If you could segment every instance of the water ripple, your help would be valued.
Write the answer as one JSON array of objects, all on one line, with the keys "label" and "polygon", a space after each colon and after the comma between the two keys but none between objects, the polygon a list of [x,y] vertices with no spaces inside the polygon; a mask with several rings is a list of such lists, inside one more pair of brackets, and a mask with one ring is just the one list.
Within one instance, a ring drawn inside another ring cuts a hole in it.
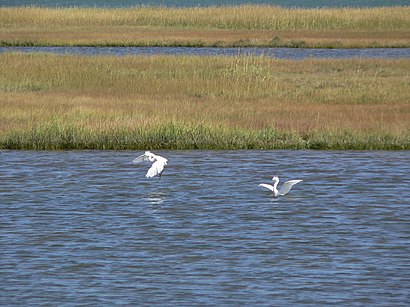
[{"label": "water ripple", "polygon": [[[114,304],[175,305],[286,305],[327,305],[332,304],[386,306],[405,306],[409,304],[408,283],[410,276],[410,223],[409,192],[410,152],[275,151],[167,151],[159,153],[169,158],[169,164],[162,179],[147,180],[144,176],[147,166],[132,164],[132,159],[139,153],[130,151],[76,151],[62,152],[0,151],[0,211],[0,294],[4,305],[43,305],[52,302],[59,305]],[[267,190],[259,189],[258,184],[269,180],[274,175],[279,175],[282,180],[297,178],[305,179],[288,196],[274,199]]]},{"label": "water ripple", "polygon": [[410,48],[382,48],[338,49],[306,48],[260,48],[256,47],[242,48],[186,47],[0,47],[0,52],[46,52],[58,54],[68,54],[87,55],[91,56],[98,55],[114,55],[118,56],[135,55],[185,55],[208,56],[233,56],[244,55],[265,56],[283,59],[289,59],[300,60],[308,58],[404,58],[410,58]]}]

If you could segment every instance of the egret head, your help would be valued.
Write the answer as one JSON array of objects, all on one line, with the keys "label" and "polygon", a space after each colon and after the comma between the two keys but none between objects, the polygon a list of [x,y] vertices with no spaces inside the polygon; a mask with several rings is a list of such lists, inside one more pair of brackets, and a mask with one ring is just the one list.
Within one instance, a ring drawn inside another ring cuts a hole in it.
[{"label": "egret head", "polygon": [[152,153],[148,151],[146,151],[145,154],[150,162],[155,162],[156,158],[155,160],[155,155]]},{"label": "egret head", "polygon": [[271,179],[274,181],[279,181],[279,180],[278,176],[275,176]]}]

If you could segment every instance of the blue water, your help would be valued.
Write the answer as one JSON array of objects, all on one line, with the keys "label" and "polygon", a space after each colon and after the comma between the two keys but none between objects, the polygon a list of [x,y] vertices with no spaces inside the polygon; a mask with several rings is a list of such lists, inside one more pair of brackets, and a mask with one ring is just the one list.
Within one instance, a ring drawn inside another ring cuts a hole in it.
[{"label": "blue water", "polygon": [[277,5],[287,7],[303,7],[307,8],[324,7],[366,7],[389,6],[403,6],[410,5],[410,0],[391,0],[387,1],[383,0],[340,0],[336,1],[332,0],[217,0],[219,1],[203,0],[192,1],[186,0],[114,0],[56,0],[0,0],[0,6],[15,6],[30,5],[68,7],[72,6],[93,7],[126,7],[142,5],[148,5],[180,7],[205,6],[239,5],[246,4],[262,4]]},{"label": "blue water", "polygon": [[[131,160],[142,152],[131,151],[0,151],[0,301],[2,306],[53,305],[57,306],[146,305],[187,306],[192,305],[215,306],[223,305],[302,306],[334,305],[343,306],[410,306],[410,256],[410,151],[157,151],[170,160],[161,180],[144,178],[149,165],[133,165]],[[262,182],[268,183],[274,174],[282,180],[303,179],[286,197],[273,198],[269,191],[257,186]]]},{"label": "blue water", "polygon": [[167,55],[186,55],[209,56],[223,55],[228,56],[247,55],[266,56],[284,59],[295,59],[297,60],[309,58],[410,58],[410,48],[374,48],[352,49],[322,49],[300,48],[215,48],[173,47],[0,47],[0,53],[5,52],[47,52],[59,54],[99,55],[115,55],[119,56],[132,55],[156,55],[160,54]]}]

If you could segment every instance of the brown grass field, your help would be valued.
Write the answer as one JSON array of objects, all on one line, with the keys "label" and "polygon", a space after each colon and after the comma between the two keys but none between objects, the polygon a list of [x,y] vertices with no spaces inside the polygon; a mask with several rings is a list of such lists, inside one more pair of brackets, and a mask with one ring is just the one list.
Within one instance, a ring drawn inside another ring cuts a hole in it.
[{"label": "brown grass field", "polygon": [[139,7],[124,9],[78,8],[0,7],[0,45],[35,45],[122,46],[248,46],[349,48],[372,47],[410,47],[410,6],[401,7],[323,9],[293,9],[270,6],[244,6],[234,7],[182,8],[150,7]]},{"label": "brown grass field", "polygon": [[339,60],[309,59],[301,61],[283,60],[260,57],[128,56],[124,57],[106,56],[91,57],[68,55],[2,53],[0,57],[0,148],[29,149],[135,149],[152,148],[185,149],[199,148],[216,149],[259,148],[362,149],[410,149],[410,60],[348,59]]}]

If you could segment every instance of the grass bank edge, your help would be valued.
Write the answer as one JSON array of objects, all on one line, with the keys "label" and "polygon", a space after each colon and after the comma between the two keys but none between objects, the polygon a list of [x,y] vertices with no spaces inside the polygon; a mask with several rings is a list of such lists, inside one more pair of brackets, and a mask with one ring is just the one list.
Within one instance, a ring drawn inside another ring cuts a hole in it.
[{"label": "grass bank edge", "polygon": [[270,41],[266,42],[257,42],[247,39],[240,40],[232,42],[223,42],[219,40],[211,42],[206,42],[202,40],[174,41],[170,42],[162,41],[142,41],[120,42],[101,41],[95,42],[63,42],[41,41],[24,41],[0,40],[0,47],[92,47],[99,48],[122,47],[180,47],[201,48],[205,47],[216,48],[250,48],[254,47],[265,48],[304,48],[313,49],[317,48],[326,49],[338,49],[342,48],[347,49],[384,48],[410,48],[410,42],[399,42],[385,43],[377,41],[358,43],[347,43],[337,40],[333,42],[318,42],[312,43],[301,40],[283,40],[274,38]]},{"label": "grass bank edge", "polygon": [[304,133],[293,131],[282,131],[271,129],[265,129],[256,131],[243,129],[233,129],[221,126],[217,127],[206,125],[182,125],[174,123],[170,123],[150,128],[143,128],[135,130],[100,131],[96,132],[83,127],[75,126],[64,126],[49,124],[39,126],[27,131],[14,131],[0,136],[0,149],[21,150],[142,150],[146,149],[157,150],[252,150],[260,149],[273,150],[285,149],[296,150],[410,150],[410,133],[401,135],[366,133],[346,130],[334,131],[330,130],[322,131],[311,131]]}]

